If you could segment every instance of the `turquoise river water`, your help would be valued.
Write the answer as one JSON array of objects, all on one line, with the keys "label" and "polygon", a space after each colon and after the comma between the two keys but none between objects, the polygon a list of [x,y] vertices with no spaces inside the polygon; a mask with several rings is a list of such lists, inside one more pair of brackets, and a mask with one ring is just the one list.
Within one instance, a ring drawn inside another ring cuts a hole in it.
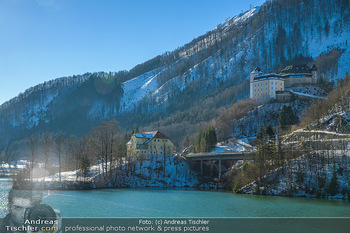
[{"label": "turquoise river water", "polygon": [[[325,200],[261,196],[245,195],[240,195],[224,192],[204,191],[172,190],[128,189],[104,189],[102,190],[80,191],[53,191],[45,192],[45,199],[42,201],[61,211],[63,217],[350,217],[350,201]],[[0,218],[5,216],[7,212],[7,196],[10,189],[10,183],[5,179],[0,179]]]}]

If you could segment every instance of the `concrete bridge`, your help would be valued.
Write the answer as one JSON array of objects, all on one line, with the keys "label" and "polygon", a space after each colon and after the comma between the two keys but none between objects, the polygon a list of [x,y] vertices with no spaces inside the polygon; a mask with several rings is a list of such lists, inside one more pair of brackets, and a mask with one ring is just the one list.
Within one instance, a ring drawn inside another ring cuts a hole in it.
[{"label": "concrete bridge", "polygon": [[248,152],[234,152],[214,153],[192,153],[188,154],[185,156],[187,160],[192,161],[200,161],[200,163],[201,175],[203,172],[203,161],[212,160],[216,160],[218,161],[219,179],[221,178],[221,160],[252,160],[254,157],[254,152],[250,151]]}]

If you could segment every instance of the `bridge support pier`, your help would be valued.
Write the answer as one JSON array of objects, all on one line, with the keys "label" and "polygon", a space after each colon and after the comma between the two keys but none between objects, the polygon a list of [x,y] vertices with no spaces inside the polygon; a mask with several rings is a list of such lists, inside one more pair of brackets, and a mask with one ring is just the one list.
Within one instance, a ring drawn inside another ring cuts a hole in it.
[{"label": "bridge support pier", "polygon": [[195,154],[191,153],[187,155],[186,154],[186,158],[189,162],[192,161],[200,161],[200,171],[202,175],[203,173],[203,161],[208,161],[207,164],[208,168],[207,170],[211,177],[213,176],[214,165],[214,161],[218,161],[218,165],[214,167],[216,167],[218,171],[218,178],[221,179],[222,165],[222,161],[220,160],[250,160],[254,158],[254,152],[234,152],[230,153],[199,153]]},{"label": "bridge support pier", "polygon": [[200,169],[202,175],[203,173],[203,160],[201,160],[200,163]]}]

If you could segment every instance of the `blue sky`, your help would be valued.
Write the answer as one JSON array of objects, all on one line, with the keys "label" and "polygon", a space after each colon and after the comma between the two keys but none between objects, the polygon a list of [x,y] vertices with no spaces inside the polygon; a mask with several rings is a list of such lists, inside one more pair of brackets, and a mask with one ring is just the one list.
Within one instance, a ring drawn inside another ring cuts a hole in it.
[{"label": "blue sky", "polygon": [[265,0],[117,0],[0,0],[0,7],[0,104],[14,97],[26,89],[42,82],[60,77],[89,72],[129,70],[136,65],[167,51],[171,51],[214,28],[226,19],[247,10],[252,6],[261,5]]}]

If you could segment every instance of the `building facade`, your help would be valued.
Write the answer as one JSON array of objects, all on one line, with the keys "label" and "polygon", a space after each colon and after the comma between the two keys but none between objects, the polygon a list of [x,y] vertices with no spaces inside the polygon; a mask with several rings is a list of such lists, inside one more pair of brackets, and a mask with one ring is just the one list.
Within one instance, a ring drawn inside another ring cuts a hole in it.
[{"label": "building facade", "polygon": [[303,85],[310,84],[315,84],[317,81],[317,69],[315,65],[310,68],[306,65],[291,65],[282,70],[279,74],[274,73],[264,74],[260,68],[256,67],[250,74],[250,98],[276,98],[276,91],[282,91],[286,88]]},{"label": "building facade", "polygon": [[307,65],[303,64],[305,65],[294,65],[288,66],[284,69],[282,70],[280,74],[283,79],[285,79],[285,86],[286,88],[300,85],[309,84],[315,84],[317,81],[317,69],[315,65],[313,65],[310,69]]},{"label": "building facade", "polygon": [[270,97],[275,98],[275,94],[277,90],[284,90],[284,79],[283,79],[279,77],[275,74],[269,74],[265,75],[262,75],[255,78],[253,82],[251,82],[251,98],[257,98]]},{"label": "building facade", "polygon": [[137,133],[133,134],[129,142],[126,144],[127,148],[127,156],[135,157],[146,156],[152,154],[162,155],[166,154],[167,155],[175,153],[175,146],[171,139],[166,136],[158,131],[147,132]]},{"label": "building facade", "polygon": [[276,98],[278,102],[288,102],[296,98],[294,94],[293,93],[289,91],[284,90],[282,91],[276,91]]}]

